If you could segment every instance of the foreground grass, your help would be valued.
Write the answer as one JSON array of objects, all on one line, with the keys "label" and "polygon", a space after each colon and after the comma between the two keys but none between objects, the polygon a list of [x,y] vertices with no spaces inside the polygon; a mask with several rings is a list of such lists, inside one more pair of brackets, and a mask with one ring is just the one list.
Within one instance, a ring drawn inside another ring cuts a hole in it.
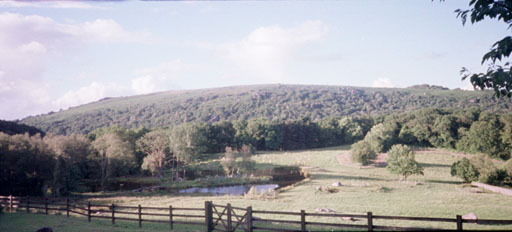
[{"label": "foreground grass", "polygon": [[[169,229],[167,224],[147,223],[143,224],[143,228],[139,229],[137,223],[129,222],[123,222],[117,221],[115,225],[112,225],[110,220],[102,219],[95,219],[88,223],[86,217],[80,217],[80,218],[72,216],[68,218],[64,216],[60,215],[28,214],[17,212],[19,213],[7,213],[0,215],[0,231],[19,232],[33,232],[44,227],[51,227],[54,232],[147,232],[168,231]],[[178,225],[175,225],[175,231],[203,231],[203,227],[186,227]]]},{"label": "foreground grass", "polygon": [[[291,188],[283,189],[275,199],[249,199],[239,196],[182,195],[162,192],[135,195],[128,193],[109,197],[93,196],[89,199],[94,202],[101,203],[128,205],[188,207],[204,207],[204,201],[212,201],[216,204],[224,205],[230,203],[234,206],[243,207],[252,206],[254,210],[265,210],[298,212],[302,210],[313,212],[318,208],[326,208],[334,210],[339,213],[365,214],[370,211],[375,215],[438,217],[455,218],[455,215],[462,215],[473,212],[481,219],[512,219],[512,197],[487,192],[477,193],[470,188],[464,188],[458,179],[450,175],[450,165],[461,157],[441,151],[437,153],[423,154],[417,154],[416,159],[424,168],[425,176],[412,176],[406,181],[398,182],[398,177],[390,174],[385,168],[361,168],[357,165],[351,164],[339,164],[337,156],[341,154],[347,154],[349,146],[292,152],[278,152],[258,154],[253,158],[260,164],[270,163],[277,165],[298,165],[307,169],[310,174],[310,179]],[[373,225],[389,225],[434,228],[455,229],[455,223],[440,223],[432,222],[376,220]],[[512,229],[512,226],[492,226],[468,224],[464,224],[464,229]],[[348,223],[365,224],[365,221],[351,222],[337,218],[316,218],[308,217],[308,220],[338,223]],[[263,218],[299,220],[299,216],[263,215],[254,215]],[[326,186],[337,189],[337,193],[327,193],[316,190],[317,186]],[[331,187],[332,182],[340,182],[342,187]],[[111,227],[107,221],[105,226]],[[0,226],[5,223],[0,221]],[[127,227],[125,231],[131,231]]]}]

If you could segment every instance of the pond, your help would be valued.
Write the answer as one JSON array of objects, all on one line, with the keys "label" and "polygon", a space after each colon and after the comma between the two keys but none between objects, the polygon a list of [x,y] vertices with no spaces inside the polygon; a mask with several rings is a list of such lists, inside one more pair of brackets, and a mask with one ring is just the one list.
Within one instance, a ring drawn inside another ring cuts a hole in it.
[{"label": "pond", "polygon": [[208,187],[197,187],[179,190],[179,193],[183,194],[192,193],[206,193],[214,195],[242,195],[248,192],[250,188],[254,186],[258,192],[262,192],[267,191],[270,189],[275,189],[279,188],[279,184],[262,184],[258,185],[244,185],[230,186]]}]

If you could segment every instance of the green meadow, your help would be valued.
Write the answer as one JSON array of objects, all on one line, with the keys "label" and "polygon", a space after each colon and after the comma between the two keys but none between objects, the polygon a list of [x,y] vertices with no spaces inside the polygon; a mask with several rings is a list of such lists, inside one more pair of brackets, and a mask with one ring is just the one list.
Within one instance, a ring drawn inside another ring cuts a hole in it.
[{"label": "green meadow", "polygon": [[[450,175],[450,166],[463,155],[440,150],[416,153],[416,159],[424,168],[424,176],[411,176],[405,181],[399,181],[399,177],[389,173],[385,167],[363,167],[348,160],[349,145],[321,149],[286,152],[267,152],[259,153],[253,157],[259,166],[276,165],[300,166],[310,177],[291,186],[280,189],[275,197],[250,198],[242,196],[214,196],[202,194],[185,195],[160,191],[149,193],[118,192],[114,194],[99,195],[93,194],[87,195],[92,203],[127,205],[189,207],[204,207],[204,201],[211,201],[215,204],[224,205],[228,203],[238,207],[252,206],[253,210],[262,210],[299,212],[303,210],[311,213],[320,208],[326,208],[340,213],[357,214],[365,214],[370,211],[375,215],[408,216],[453,218],[457,215],[473,213],[480,219],[512,219],[512,197],[489,192],[462,184],[459,179]],[[90,224],[85,217],[74,217],[67,219],[63,216],[26,214],[22,213],[4,213],[0,218],[0,231],[34,231],[33,225],[44,226],[53,225],[57,231],[168,231],[168,225],[163,225],[144,223],[142,230],[138,230],[138,223],[120,223],[112,226],[109,220],[94,219]],[[455,229],[455,223],[388,220],[374,220],[374,225],[388,225],[432,228]],[[323,222],[365,224],[366,220],[356,221],[349,221],[338,218],[311,217],[306,220]],[[512,226],[500,226],[464,224],[464,229],[512,229]],[[300,220],[300,216],[274,215],[253,215],[257,217],[277,219]],[[177,227],[176,230],[202,230],[202,227]],[[326,186],[331,192],[318,190],[319,186]],[[340,182],[342,186],[336,187],[330,186],[335,182]],[[320,228],[328,230],[332,228]]]}]

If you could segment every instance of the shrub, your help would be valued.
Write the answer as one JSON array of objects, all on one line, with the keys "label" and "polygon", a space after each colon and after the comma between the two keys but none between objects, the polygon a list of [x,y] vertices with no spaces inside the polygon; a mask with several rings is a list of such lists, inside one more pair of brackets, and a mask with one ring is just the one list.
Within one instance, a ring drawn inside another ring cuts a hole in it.
[{"label": "shrub", "polygon": [[467,158],[463,158],[463,159],[456,162],[452,164],[451,169],[451,175],[459,177],[464,181],[462,182],[467,183],[478,180],[479,173],[477,170],[470,162]]},{"label": "shrub", "polygon": [[405,145],[398,144],[392,146],[388,153],[387,164],[388,162],[387,168],[390,172],[396,174],[401,175],[403,180],[406,180],[408,176],[415,174],[423,175],[423,169],[415,160],[415,154],[409,146]]},{"label": "shrub", "polygon": [[489,156],[482,154],[477,154],[479,155],[475,155],[470,158],[470,162],[476,169],[479,174],[479,176],[478,181],[484,183],[488,183],[496,178],[496,175],[497,169],[492,160]]},{"label": "shrub", "polygon": [[511,186],[512,186],[512,158],[505,163],[504,168],[503,168],[507,175],[507,176],[504,181],[504,184]]},{"label": "shrub", "polygon": [[372,148],[367,142],[363,140],[356,143],[352,145],[350,152],[351,152],[351,158],[353,162],[361,163],[362,165],[366,165],[370,163],[371,161],[372,160],[376,158],[376,154],[374,150]]}]

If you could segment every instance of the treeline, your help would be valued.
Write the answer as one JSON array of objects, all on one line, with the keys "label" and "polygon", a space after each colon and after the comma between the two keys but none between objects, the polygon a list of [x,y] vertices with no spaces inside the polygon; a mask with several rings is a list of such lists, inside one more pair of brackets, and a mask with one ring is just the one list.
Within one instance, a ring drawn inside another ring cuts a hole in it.
[{"label": "treeline", "polygon": [[482,153],[487,155],[492,158],[507,160],[511,157],[512,145],[512,114],[499,114],[483,111],[477,108],[472,108],[465,110],[434,109],[430,108],[414,111],[409,113],[395,114],[379,119],[376,119],[376,123],[360,143],[366,143],[377,152],[385,152],[394,144],[406,144],[424,147],[431,147],[452,149],[464,152],[473,153]]},{"label": "treeline", "polygon": [[11,135],[28,133],[31,135],[39,134],[43,135],[46,133],[41,130],[32,126],[21,124],[11,121],[0,120],[0,132]]},{"label": "treeline", "polygon": [[327,117],[356,116],[372,116],[408,112],[426,107],[462,109],[470,105],[494,112],[510,112],[512,105],[509,99],[494,99],[492,91],[475,91],[447,90],[441,87],[424,85],[399,89],[350,87],[344,86],[269,85],[260,86],[245,86],[157,93],[153,94],[128,97],[111,98],[61,111],[37,116],[33,116],[23,119],[22,123],[40,128],[49,133],[66,135],[75,133],[86,134],[98,128],[111,126],[115,125],[128,128],[159,128],[189,122],[200,122],[211,123],[223,121],[234,121],[254,119],[260,118],[273,121],[282,120],[295,120],[307,117],[316,122]]},{"label": "treeline", "polygon": [[[259,150],[288,150],[313,148],[352,143],[362,138],[374,122],[367,118],[344,117],[325,119],[317,123],[306,118],[281,122],[258,119],[245,121],[206,123],[187,123],[169,128],[150,131],[144,128],[130,129],[115,127],[98,128],[87,135],[56,135],[50,134],[45,136],[24,134],[8,135],[0,132],[0,194],[25,195],[66,195],[73,191],[103,190],[112,177],[145,174],[150,174],[161,177],[166,176],[169,181],[178,181],[186,178],[189,165],[199,160],[206,160],[219,157],[211,154],[225,152],[226,147],[243,150],[245,144]],[[91,184],[97,188],[87,189],[84,185]]]},{"label": "treeline", "polygon": [[[355,143],[377,152],[385,152],[394,144],[404,144],[427,147],[447,148],[472,153],[482,153],[492,158],[506,160],[510,158],[512,147],[512,114],[498,114],[472,108],[465,110],[424,109],[406,113],[393,114],[385,117],[329,117],[314,121],[308,118],[302,118],[294,120],[278,120],[256,119],[207,123],[189,123],[153,130],[143,128],[135,129],[127,129],[119,127],[105,127],[94,130],[87,135],[56,135],[50,134],[45,136],[24,134],[12,135],[0,133],[0,194],[26,195],[24,194],[38,195],[42,194],[65,195],[73,191],[103,190],[111,178],[116,177],[142,174],[166,177],[170,181],[177,181],[187,178],[191,166],[198,161],[219,158],[215,153],[223,153],[228,146],[233,151],[241,150],[245,144],[257,150],[291,150],[317,148]],[[87,183],[94,188],[85,189]]]}]

